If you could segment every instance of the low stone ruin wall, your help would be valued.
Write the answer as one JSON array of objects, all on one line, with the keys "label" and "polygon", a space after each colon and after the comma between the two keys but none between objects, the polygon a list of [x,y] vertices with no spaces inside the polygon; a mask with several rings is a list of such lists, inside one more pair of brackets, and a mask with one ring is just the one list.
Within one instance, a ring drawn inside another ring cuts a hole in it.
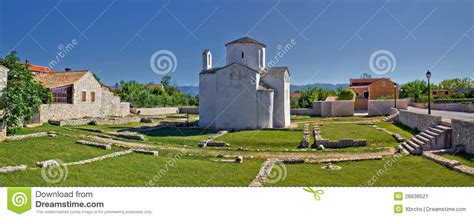
[{"label": "low stone ruin wall", "polygon": [[[368,103],[368,115],[370,116],[389,115],[390,109],[394,107],[395,101],[394,99],[389,99],[385,100],[369,100]],[[397,109],[407,109],[408,105],[408,100],[406,99],[398,99],[397,102]]]},{"label": "low stone ruin wall", "polygon": [[452,124],[452,145],[456,147],[460,146],[464,146],[464,151],[469,154],[474,154],[474,121],[465,121],[454,119],[451,120]]},{"label": "low stone ruin wall", "polygon": [[161,108],[132,108],[130,113],[142,115],[147,115],[152,116],[156,115],[175,114],[179,113],[179,108],[177,107],[165,107]]},{"label": "low stone ruin wall", "polygon": [[305,123],[307,124],[304,124],[304,132],[303,139],[301,140],[299,145],[298,148],[306,148],[310,147],[310,138],[309,123]]},{"label": "low stone ruin wall", "polygon": [[314,108],[309,108],[307,109],[291,109],[290,112],[291,115],[306,115],[311,116],[316,114],[313,109]]},{"label": "low stone ruin wall", "polygon": [[312,146],[312,148],[322,149],[327,148],[342,148],[351,147],[366,146],[367,144],[366,140],[362,139],[357,140],[347,139],[342,139],[338,141],[332,141],[321,137],[319,128],[316,125],[314,128],[314,136],[315,140]]},{"label": "low stone ruin wall", "polygon": [[399,122],[413,129],[416,129],[420,131],[423,131],[431,127],[441,124],[442,120],[442,116],[436,116],[411,112],[405,110],[401,110],[400,109]]},{"label": "low stone ruin wall", "polygon": [[199,114],[199,108],[197,107],[180,107],[178,111],[179,111],[180,114],[192,114],[196,115]]},{"label": "low stone ruin wall", "polygon": [[123,117],[117,117],[95,118],[83,118],[73,119],[53,120],[49,120],[49,123],[53,125],[62,126],[75,126],[91,124],[94,125],[114,125],[139,122],[141,121],[141,118],[134,116],[127,116]]},{"label": "low stone ruin wall", "polygon": [[460,161],[448,159],[440,155],[447,152],[441,150],[439,151],[423,151],[422,156],[426,158],[442,165],[450,169],[472,176],[474,176],[474,168],[469,166],[463,165]]}]

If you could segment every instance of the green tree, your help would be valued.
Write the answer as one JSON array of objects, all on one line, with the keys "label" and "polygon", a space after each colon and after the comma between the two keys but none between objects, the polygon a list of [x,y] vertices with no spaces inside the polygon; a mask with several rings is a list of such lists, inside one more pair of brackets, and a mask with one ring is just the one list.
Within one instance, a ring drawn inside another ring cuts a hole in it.
[{"label": "green tree", "polygon": [[348,88],[340,88],[337,93],[337,100],[355,100],[356,95],[354,91]]},{"label": "green tree", "polygon": [[298,100],[298,104],[300,108],[308,108],[312,107],[314,100],[315,102],[318,98],[318,93],[316,88],[309,88],[305,89],[299,90],[300,96]]},{"label": "green tree", "polygon": [[3,119],[7,126],[8,133],[14,133],[21,128],[24,122],[31,120],[41,104],[50,100],[51,96],[47,89],[42,86],[34,77],[34,74],[28,70],[28,65],[20,63],[20,60],[15,51],[13,51],[3,59],[0,59],[0,64],[8,68],[9,69],[7,81],[8,85],[4,94],[0,99],[0,104],[4,111],[4,115]]},{"label": "green tree", "polygon": [[415,99],[416,102],[420,101],[420,99],[425,99],[421,96],[426,96],[428,93],[428,89],[427,82],[423,80],[414,80],[416,81],[409,82],[404,84],[400,86],[400,98],[406,98],[410,97]]}]

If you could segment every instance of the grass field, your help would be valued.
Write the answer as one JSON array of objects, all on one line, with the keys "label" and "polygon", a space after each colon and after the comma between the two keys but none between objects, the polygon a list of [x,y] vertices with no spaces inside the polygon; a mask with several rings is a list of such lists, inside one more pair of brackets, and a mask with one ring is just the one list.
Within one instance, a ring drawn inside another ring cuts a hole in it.
[{"label": "grass field", "polygon": [[[383,160],[348,162],[334,163],[343,168],[339,170],[332,170],[320,169],[325,164],[301,164],[285,165],[287,169],[287,175],[285,179],[274,184],[266,184],[266,186],[367,186],[370,179],[374,186],[474,186],[474,178],[448,169],[432,161],[416,156],[404,156],[391,166],[385,169],[384,165],[387,163],[387,159]],[[381,170],[387,170],[378,177],[377,172]],[[275,168],[272,174],[278,174]]]},{"label": "grass field", "polygon": [[[77,166],[72,166],[68,167],[68,174],[65,181],[54,185],[55,186],[248,186],[259,170],[262,160],[246,159],[244,163],[239,164],[235,163],[224,163],[212,162],[212,158],[180,157],[178,160],[172,157],[162,156],[157,157],[138,154],[129,154],[123,156],[89,164]],[[11,173],[6,177],[0,177],[0,185],[17,186],[52,186],[42,179],[41,171],[38,169],[28,171]]]},{"label": "grass field", "polygon": [[[384,132],[375,129],[372,125],[364,124],[332,124],[330,125],[324,125],[320,126],[321,134],[323,138],[332,140],[351,139],[364,139],[367,141],[368,147],[394,147],[400,144],[392,136]],[[394,126],[389,124],[388,126]]]},{"label": "grass field", "polygon": [[474,155],[470,155],[465,153],[462,153],[454,155],[452,154],[443,154],[442,156],[449,159],[454,160],[460,161],[462,164],[467,166],[474,167]]},{"label": "grass field", "polygon": [[[209,130],[171,127],[143,133],[146,137],[143,143],[156,146],[160,152],[159,157],[133,153],[88,164],[68,167],[68,175],[65,181],[58,184],[48,184],[41,176],[41,169],[34,166],[34,162],[57,159],[67,162],[83,160],[123,150],[114,146],[112,150],[108,151],[92,147],[76,144],[83,134],[92,135],[101,134],[87,129],[114,131],[150,125],[141,123],[131,123],[117,126],[93,126],[63,127],[44,125],[40,127],[23,129],[16,134],[25,134],[48,131],[55,131],[61,134],[55,137],[44,137],[15,141],[0,142],[0,167],[26,164],[29,168],[26,172],[0,173],[0,185],[5,186],[248,186],[259,170],[265,160],[257,157],[263,153],[288,153],[283,151],[296,149],[303,135],[303,130],[263,130],[231,132],[216,139],[230,143],[230,147],[225,150],[210,147],[198,149],[197,143],[217,131]],[[285,180],[265,186],[362,186],[385,165],[386,160],[336,163],[342,167],[338,172],[320,169],[323,164],[302,164],[286,165],[288,175]],[[448,169],[431,161],[419,157],[405,156],[386,172],[374,185],[383,186],[474,186],[474,178]],[[329,149],[317,152],[309,150],[297,152],[302,154],[315,154],[348,153],[361,152],[393,147],[399,144],[393,137],[366,124],[357,124],[368,118],[350,117],[339,118],[339,121],[354,121],[348,124],[329,123],[321,126],[322,137],[334,140],[347,138],[354,139],[364,138],[369,142],[369,147],[357,147],[341,149]],[[377,122],[377,126],[385,128],[389,131],[399,133],[407,139],[417,133],[406,127],[396,124]],[[246,155],[243,164],[215,162],[215,160],[228,158],[216,158],[216,153],[239,155]],[[469,155],[457,155],[450,158],[459,160],[467,165],[472,165],[473,157]],[[178,158],[172,157],[184,148],[193,151],[184,153]],[[319,118],[303,117],[300,119],[323,120]],[[138,141],[116,138],[123,141],[136,142]],[[248,150],[239,152],[239,146]]]},{"label": "grass field", "polygon": [[257,150],[255,149],[271,150],[297,149],[298,145],[301,140],[303,136],[303,131],[296,131],[274,130],[261,130],[259,131],[247,131],[231,132],[221,137],[217,138],[218,141],[224,141],[230,144],[230,148],[237,148],[241,147],[245,149]]}]

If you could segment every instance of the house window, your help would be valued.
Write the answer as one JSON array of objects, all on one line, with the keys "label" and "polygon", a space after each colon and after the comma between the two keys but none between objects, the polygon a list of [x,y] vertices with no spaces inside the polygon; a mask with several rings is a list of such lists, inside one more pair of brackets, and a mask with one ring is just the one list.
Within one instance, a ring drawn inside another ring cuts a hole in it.
[{"label": "house window", "polygon": [[95,92],[91,92],[91,102],[95,102],[96,98],[96,93]]},{"label": "house window", "polygon": [[82,102],[86,102],[87,100],[87,92],[86,91],[82,91]]},{"label": "house window", "polygon": [[72,104],[72,86],[65,86],[67,87],[63,87],[55,88],[51,89],[52,97],[52,102],[55,103],[68,103]]},{"label": "house window", "polygon": [[364,98],[367,99],[369,98],[369,93],[370,92],[366,91],[364,93]]},{"label": "house window", "polygon": [[384,86],[386,86],[386,82],[382,82],[382,86],[386,87]]},{"label": "house window", "polygon": [[445,91],[445,95],[448,95],[449,94],[448,91]]},{"label": "house window", "polygon": [[242,50],[241,56],[243,60],[244,58],[244,52]]}]

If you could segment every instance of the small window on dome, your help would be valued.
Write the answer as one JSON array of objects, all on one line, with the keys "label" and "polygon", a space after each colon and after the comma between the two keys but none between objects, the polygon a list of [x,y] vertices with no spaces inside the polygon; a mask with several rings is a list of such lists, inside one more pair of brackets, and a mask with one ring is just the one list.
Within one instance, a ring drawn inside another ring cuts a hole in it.
[{"label": "small window on dome", "polygon": [[244,52],[242,52],[241,55],[242,59],[244,59]]}]

